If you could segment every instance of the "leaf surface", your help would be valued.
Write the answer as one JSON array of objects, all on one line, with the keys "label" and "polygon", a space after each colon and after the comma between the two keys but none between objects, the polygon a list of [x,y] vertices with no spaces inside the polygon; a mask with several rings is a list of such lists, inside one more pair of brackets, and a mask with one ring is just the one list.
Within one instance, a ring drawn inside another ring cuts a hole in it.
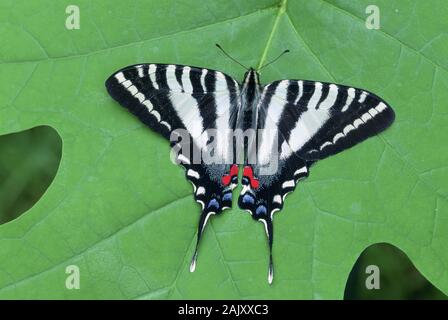
[{"label": "leaf surface", "polygon": [[[444,147],[447,135],[448,67],[447,8],[442,0],[420,2],[380,0],[377,4],[381,11],[381,29],[372,31],[365,27],[367,1],[317,0],[275,1],[157,1],[152,4],[146,1],[78,1],[82,28],[73,31],[65,29],[65,3],[52,1],[10,1],[0,3],[0,29],[6,44],[0,48],[0,135],[47,124],[57,130],[63,141],[62,159],[55,179],[41,200],[23,216],[0,227],[0,298],[116,298],[139,299],[184,298],[295,298],[342,299],[348,273],[362,250],[373,243],[388,242],[402,249],[428,279],[444,292],[448,294],[448,253],[445,248],[448,238],[447,177],[448,149]],[[244,71],[224,57],[213,45],[217,42],[244,64],[258,66],[288,47],[292,52],[262,72],[263,83],[283,78],[329,81],[364,88],[381,96],[393,106],[398,118],[391,128],[379,136],[314,166],[310,177],[289,196],[283,211],[275,217],[274,255],[276,270],[274,284],[270,287],[266,281],[268,255],[263,226],[236,207],[213,220],[204,235],[196,272],[191,274],[188,267],[193,248],[199,210],[182,170],[170,163],[168,143],[142,125],[107,95],[103,82],[111,73],[127,65],[146,62],[190,64],[221,70],[240,80]],[[67,265],[78,265],[81,273],[81,290],[66,290]]]}]

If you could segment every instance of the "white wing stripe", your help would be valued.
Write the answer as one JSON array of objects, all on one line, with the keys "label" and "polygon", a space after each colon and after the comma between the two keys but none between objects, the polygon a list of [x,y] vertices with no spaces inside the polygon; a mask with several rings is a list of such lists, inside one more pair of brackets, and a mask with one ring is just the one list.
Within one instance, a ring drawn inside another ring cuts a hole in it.
[{"label": "white wing stripe", "polygon": [[356,129],[361,125],[365,123],[360,119],[359,118],[357,119],[353,122],[353,125]]},{"label": "white wing stripe", "polygon": [[161,120],[161,117],[160,112],[159,114],[156,110],[152,110],[151,113],[151,114],[155,116],[158,122],[162,121]]},{"label": "white wing stripe", "polygon": [[344,135],[346,135],[350,132],[356,129],[355,128],[355,127],[351,125],[347,125],[343,130]]},{"label": "white wing stripe", "polygon": [[308,141],[312,138],[315,134],[326,122],[330,116],[328,110],[322,109],[310,109],[301,115],[294,128],[291,132],[289,137],[288,144],[292,150],[288,151],[289,148],[282,148],[281,158],[283,159],[287,158],[292,151],[296,151],[300,149]]},{"label": "white wing stripe", "polygon": [[165,121],[160,121],[160,124],[165,126],[170,132],[171,130],[171,126]]},{"label": "white wing stripe", "polygon": [[219,72],[215,72],[215,91],[228,91],[228,85],[225,77],[223,73]]},{"label": "white wing stripe", "polygon": [[362,121],[366,122],[370,120],[371,119],[372,119],[371,115],[368,113],[364,113],[361,117]]},{"label": "white wing stripe", "polygon": [[116,74],[115,77],[119,83],[121,83],[125,81],[126,79],[123,74],[124,73],[120,72]]},{"label": "white wing stripe", "polygon": [[137,69],[138,75],[141,79],[143,76],[143,68],[140,64],[140,66],[137,66]]},{"label": "white wing stripe", "polygon": [[378,114],[380,113],[374,108],[372,108],[368,111],[371,116],[374,117]]},{"label": "white wing stripe", "polygon": [[129,80],[126,80],[120,84],[124,85],[122,86],[126,88],[127,88],[131,86],[132,84],[133,83]]},{"label": "white wing stripe", "polygon": [[365,100],[367,96],[367,93],[364,91],[362,91],[362,94],[361,94],[359,99],[358,100],[359,103],[363,103]]},{"label": "white wing stripe", "polygon": [[328,141],[324,143],[320,148],[321,152],[325,147],[332,145],[333,143]]},{"label": "white wing stripe", "polygon": [[319,105],[319,109],[327,110],[331,108],[334,104],[336,101],[338,94],[339,91],[337,86],[333,84],[330,84],[329,88],[329,92],[325,100]]},{"label": "white wing stripe", "polygon": [[313,94],[308,103],[307,108],[310,109],[316,109],[318,102],[319,102],[322,95],[322,83],[318,82],[316,82],[315,85],[315,90]]},{"label": "white wing stripe", "polygon": [[377,107],[374,108],[379,112],[381,112],[385,110],[386,108],[387,110],[387,106],[382,102],[380,102]]},{"label": "white wing stripe", "polygon": [[231,108],[230,97],[229,93],[224,91],[220,91],[219,95],[215,93],[215,99],[217,108],[216,111],[216,130],[217,140],[216,149],[220,158],[226,162],[223,163],[230,163],[233,157],[233,153],[231,149],[231,141],[232,131],[229,125],[230,112]]},{"label": "white wing stripe", "polygon": [[273,202],[276,203],[281,204],[282,202],[281,196],[278,194],[273,197]]},{"label": "white wing stripe", "polygon": [[207,73],[207,69],[203,69],[201,74],[200,81],[200,82],[203,92],[206,92],[205,77]]},{"label": "white wing stripe", "polygon": [[185,156],[183,154],[179,154],[178,156],[178,160],[183,163],[188,164],[190,164],[190,160]]},{"label": "white wing stripe", "polygon": [[186,93],[192,93],[193,91],[193,89],[190,78],[190,74],[191,68],[187,66],[185,66],[182,71],[182,78],[181,76],[182,86],[183,88]]},{"label": "white wing stripe", "polygon": [[127,89],[131,94],[132,95],[134,96],[139,92],[137,88],[133,85],[129,86]]},{"label": "white wing stripe", "polygon": [[200,178],[200,176],[198,172],[192,169],[189,169],[187,172],[187,176],[192,177],[198,179]]},{"label": "white wing stripe", "polygon": [[307,167],[305,166],[300,168],[294,172],[294,176],[297,175],[304,173],[307,173],[308,171]]},{"label": "white wing stripe", "polygon": [[298,81],[298,86],[299,86],[298,90],[298,94],[296,99],[294,103],[294,105],[298,105],[297,104],[302,96],[303,94],[303,81]]},{"label": "white wing stripe", "polygon": [[153,109],[153,106],[151,102],[148,100],[146,100],[141,103],[144,104],[147,108],[150,113]]},{"label": "white wing stripe", "polygon": [[277,98],[276,100],[271,100],[270,104],[267,107],[267,111],[264,128],[263,129],[261,139],[261,143],[259,147],[257,156],[258,162],[261,165],[269,164],[271,160],[274,144],[274,139],[277,139],[278,135],[278,124],[280,120],[285,105],[284,100],[286,100],[287,90],[290,81],[284,80],[279,83],[273,96]]},{"label": "white wing stripe", "polygon": [[290,187],[294,187],[295,185],[295,184],[294,180],[287,180],[289,181],[285,181],[282,185],[282,188],[285,189]]},{"label": "white wing stripe", "polygon": [[198,187],[198,188],[196,192],[196,195],[200,195],[205,194],[206,191],[204,187],[202,186]]},{"label": "white wing stripe", "polygon": [[339,133],[335,135],[333,139],[333,144],[334,144],[339,140],[342,138],[346,137],[345,136],[343,133]]},{"label": "white wing stripe", "polygon": [[143,103],[145,100],[146,99],[144,95],[140,92],[139,92],[134,96],[140,101],[138,102]]},{"label": "white wing stripe", "polygon": [[356,93],[354,88],[349,88],[347,92],[347,97],[346,102],[344,106],[341,111],[344,112],[349,108],[352,103]]},{"label": "white wing stripe", "polygon": [[156,76],[157,66],[154,64],[150,64],[148,70],[148,74],[150,78],[150,80],[154,88],[157,90],[159,89],[159,87],[156,81]]},{"label": "white wing stripe", "polygon": [[[180,118],[185,127],[189,132],[196,143],[200,149],[203,149],[206,145],[208,138],[208,133],[204,129],[202,123],[202,119],[196,99],[189,94],[181,93],[174,93],[170,95],[170,99],[178,117]],[[188,86],[183,82],[184,88],[187,92]],[[191,89],[191,83],[188,79],[188,83]],[[184,78],[185,75],[185,71],[181,77]]]},{"label": "white wing stripe", "polygon": [[182,88],[178,82],[175,75],[176,67],[175,65],[168,65],[167,69],[166,70],[166,76],[167,84],[171,91],[182,91]]}]

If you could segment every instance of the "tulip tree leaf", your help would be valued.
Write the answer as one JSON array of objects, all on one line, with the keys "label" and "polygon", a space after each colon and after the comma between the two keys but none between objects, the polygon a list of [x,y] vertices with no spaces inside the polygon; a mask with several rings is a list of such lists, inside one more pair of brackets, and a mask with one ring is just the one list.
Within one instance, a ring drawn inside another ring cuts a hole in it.
[{"label": "tulip tree leaf", "polygon": [[[380,11],[379,29],[368,29],[366,25],[368,0],[294,0],[277,2],[269,0],[225,1],[78,1],[80,29],[66,28],[66,3],[62,1],[26,1],[4,0],[0,5],[0,28],[4,45],[0,49],[0,134],[16,132],[42,125],[52,126],[63,139],[62,159],[54,181],[39,202],[19,218],[0,226],[0,298],[123,298],[127,299],[222,298],[341,299],[349,272],[359,254],[372,243],[387,242],[403,250],[427,279],[448,294],[448,202],[448,151],[446,141],[448,86],[448,8],[443,1],[379,0],[375,4]],[[245,71],[226,58],[213,46],[217,42],[245,65],[257,66],[288,48],[292,52],[262,71],[261,79],[264,83],[283,78],[329,81],[364,88],[384,98],[396,111],[396,120],[390,129],[352,149],[317,164],[309,177],[288,197],[284,209],[274,220],[276,238],[274,249],[276,272],[272,287],[266,281],[268,252],[263,226],[236,207],[212,221],[204,234],[196,272],[190,274],[188,267],[194,245],[199,206],[195,203],[182,169],[170,163],[168,143],[145,127],[110,98],[104,87],[105,78],[126,65],[147,62],[187,64],[216,69],[240,79]],[[67,267],[73,265],[79,267],[80,289],[66,289]]]}]

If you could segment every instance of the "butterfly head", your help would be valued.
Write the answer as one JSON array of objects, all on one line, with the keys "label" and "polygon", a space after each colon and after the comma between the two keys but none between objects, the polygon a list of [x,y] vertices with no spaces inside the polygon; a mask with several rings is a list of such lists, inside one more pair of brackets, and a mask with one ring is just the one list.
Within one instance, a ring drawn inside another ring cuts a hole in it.
[{"label": "butterfly head", "polygon": [[247,86],[251,85],[256,86],[257,86],[260,84],[259,79],[259,74],[253,67],[249,68],[247,72],[245,73],[243,83],[244,84]]}]

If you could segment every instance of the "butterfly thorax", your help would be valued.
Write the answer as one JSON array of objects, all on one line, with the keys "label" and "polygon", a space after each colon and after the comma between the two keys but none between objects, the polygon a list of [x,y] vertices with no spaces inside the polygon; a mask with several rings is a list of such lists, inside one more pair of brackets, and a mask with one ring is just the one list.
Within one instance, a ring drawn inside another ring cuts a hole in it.
[{"label": "butterfly thorax", "polygon": [[244,162],[249,156],[249,154],[253,152],[255,138],[257,118],[257,113],[256,108],[261,95],[261,87],[259,81],[259,74],[251,67],[245,74],[241,87],[239,101],[237,121],[235,129],[237,134],[239,129],[245,137],[243,146]]},{"label": "butterfly thorax", "polygon": [[251,67],[245,74],[241,89],[240,102],[237,127],[244,131],[250,128],[255,129],[256,127],[256,121],[257,117],[256,108],[261,95],[261,86],[259,80],[259,74]]}]

